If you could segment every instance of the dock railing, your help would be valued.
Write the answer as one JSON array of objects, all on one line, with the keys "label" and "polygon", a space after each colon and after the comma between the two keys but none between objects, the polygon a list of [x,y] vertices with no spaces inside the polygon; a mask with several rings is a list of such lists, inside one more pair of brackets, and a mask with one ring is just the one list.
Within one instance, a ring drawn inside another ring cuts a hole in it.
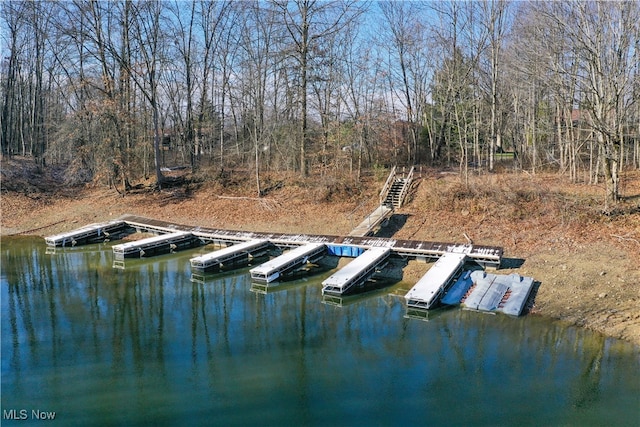
[{"label": "dock railing", "polygon": [[405,178],[405,182],[401,191],[399,199],[400,200],[400,204],[402,204],[408,191],[411,186],[411,184],[413,177],[415,169],[415,166],[412,166]]},{"label": "dock railing", "polygon": [[391,186],[395,178],[396,172],[396,166],[394,166],[391,171],[381,191],[379,196],[380,198],[380,203],[382,204],[385,198],[387,193]]}]

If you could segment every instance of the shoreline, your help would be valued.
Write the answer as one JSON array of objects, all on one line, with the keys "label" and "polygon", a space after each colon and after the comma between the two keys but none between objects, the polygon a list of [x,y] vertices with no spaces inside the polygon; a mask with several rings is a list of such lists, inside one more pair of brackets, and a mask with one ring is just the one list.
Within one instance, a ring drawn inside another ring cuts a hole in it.
[{"label": "shoreline", "polygon": [[[526,218],[530,227],[509,223],[500,218],[490,218],[482,211],[475,213],[470,209],[433,215],[433,206],[425,202],[438,181],[424,180],[418,187],[408,204],[397,211],[384,232],[397,239],[465,243],[465,234],[473,239],[475,244],[504,247],[504,258],[514,261],[515,268],[500,268],[499,274],[515,273],[533,278],[540,283],[530,315],[543,316],[581,327],[640,346],[640,270],[637,265],[640,247],[635,240],[640,231],[640,215],[630,215],[622,225],[571,222],[562,225],[563,218],[551,217]],[[81,227],[92,223],[110,221],[126,213],[197,226],[248,231],[346,235],[360,216],[364,217],[378,201],[373,189],[357,199],[320,202],[314,200],[314,194],[298,188],[262,199],[217,197],[221,194],[220,188],[204,188],[187,198],[177,197],[171,192],[150,192],[122,196],[106,188],[83,188],[74,197],[34,196],[4,191],[0,199],[2,211],[0,236],[25,235],[47,236]],[[353,210],[363,205],[354,216]]]}]

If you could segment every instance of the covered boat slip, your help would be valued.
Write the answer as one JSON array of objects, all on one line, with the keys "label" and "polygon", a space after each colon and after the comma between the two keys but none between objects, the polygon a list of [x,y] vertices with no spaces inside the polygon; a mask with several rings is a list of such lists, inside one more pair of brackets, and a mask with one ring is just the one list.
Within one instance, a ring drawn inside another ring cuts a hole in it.
[{"label": "covered boat slip", "polygon": [[290,250],[279,256],[261,265],[250,270],[251,279],[257,281],[264,283],[270,283],[279,279],[301,268],[307,263],[316,261],[326,254],[327,248],[325,244],[321,243],[310,243]]},{"label": "covered boat slip", "polygon": [[371,277],[376,271],[387,259],[391,253],[390,248],[372,248],[367,250],[344,267],[326,279],[322,283],[322,294],[343,295],[353,288],[363,283]]},{"label": "covered boat slip", "polygon": [[440,298],[446,291],[454,281],[457,275],[461,272],[466,260],[466,255],[461,253],[444,253],[427,272],[412,288],[405,296],[407,303],[407,307],[419,309],[429,309],[440,302]]},{"label": "covered boat slip", "polygon": [[182,231],[166,234],[164,234],[136,241],[129,242],[113,246],[112,250],[116,259],[120,259],[150,256],[172,252],[178,250],[195,247],[201,244],[200,240],[191,233]]},{"label": "covered boat slip", "polygon": [[99,243],[121,238],[125,235],[129,234],[135,230],[122,220],[116,220],[102,223],[91,224],[76,230],[47,237],[45,239],[46,244],[51,247],[58,247],[73,246],[94,243]]},{"label": "covered boat slip", "polygon": [[236,266],[249,261],[249,259],[266,253],[271,244],[268,240],[253,240],[236,244],[196,257],[190,259],[191,267],[196,270],[203,271],[213,271],[218,270],[222,267]]}]

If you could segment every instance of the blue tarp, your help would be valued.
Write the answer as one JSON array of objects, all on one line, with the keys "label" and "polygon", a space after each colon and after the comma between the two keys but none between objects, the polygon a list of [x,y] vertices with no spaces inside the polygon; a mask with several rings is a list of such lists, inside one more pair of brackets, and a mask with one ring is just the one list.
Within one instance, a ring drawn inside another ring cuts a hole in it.
[{"label": "blue tarp", "polygon": [[342,257],[352,257],[354,258],[360,256],[366,249],[354,246],[344,245],[327,245],[328,253],[331,255]]},{"label": "blue tarp", "polygon": [[455,305],[459,304],[461,300],[466,293],[472,285],[472,280],[470,276],[471,271],[465,271],[458,279],[443,298],[441,300],[442,303],[448,305]]}]

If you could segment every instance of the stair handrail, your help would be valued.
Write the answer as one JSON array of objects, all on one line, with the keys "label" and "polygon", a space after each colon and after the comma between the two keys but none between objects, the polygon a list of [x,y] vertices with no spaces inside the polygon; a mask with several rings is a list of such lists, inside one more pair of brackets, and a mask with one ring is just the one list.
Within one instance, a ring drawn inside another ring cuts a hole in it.
[{"label": "stair handrail", "polygon": [[380,201],[381,205],[384,201],[385,196],[386,198],[386,194],[389,189],[390,185],[394,178],[396,173],[396,166],[393,166],[393,167],[387,179],[381,192],[380,193]]},{"label": "stair handrail", "polygon": [[410,170],[405,179],[405,181],[402,188],[399,199],[399,204],[398,209],[402,205],[407,192],[411,184],[414,172],[415,166],[412,166]]},{"label": "stair handrail", "polygon": [[415,166],[412,166],[408,174],[407,173],[406,181],[410,183],[414,174]]}]

